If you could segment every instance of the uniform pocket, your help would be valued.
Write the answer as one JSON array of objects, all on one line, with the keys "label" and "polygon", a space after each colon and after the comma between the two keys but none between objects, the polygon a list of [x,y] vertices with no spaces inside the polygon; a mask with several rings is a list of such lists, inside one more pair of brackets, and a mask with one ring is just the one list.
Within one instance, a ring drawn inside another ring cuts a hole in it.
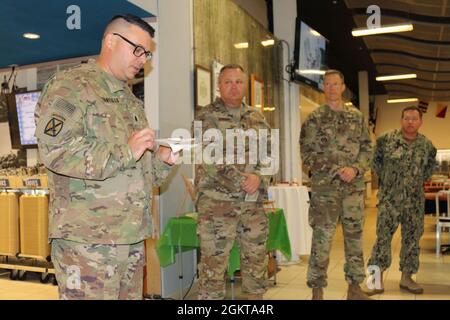
[{"label": "uniform pocket", "polygon": [[110,120],[111,115],[108,113],[101,113],[93,111],[89,111],[87,115],[88,123],[88,136],[94,137],[102,141],[114,142],[115,138],[111,127]]}]

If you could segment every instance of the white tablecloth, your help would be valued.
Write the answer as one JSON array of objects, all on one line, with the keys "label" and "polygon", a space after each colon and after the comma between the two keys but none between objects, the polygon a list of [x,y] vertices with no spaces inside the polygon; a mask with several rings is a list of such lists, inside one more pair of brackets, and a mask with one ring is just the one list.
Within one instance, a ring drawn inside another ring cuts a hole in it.
[{"label": "white tablecloth", "polygon": [[311,248],[312,231],[308,221],[309,197],[307,188],[303,186],[290,186],[273,186],[268,188],[269,200],[274,200],[276,208],[283,208],[288,230],[293,258],[293,261],[298,260],[298,255],[309,255]]}]

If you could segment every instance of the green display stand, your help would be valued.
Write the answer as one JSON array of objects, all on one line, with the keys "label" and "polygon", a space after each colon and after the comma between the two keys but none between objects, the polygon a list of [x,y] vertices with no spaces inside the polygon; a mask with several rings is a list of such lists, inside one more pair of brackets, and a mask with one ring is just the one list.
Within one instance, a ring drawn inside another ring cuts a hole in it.
[{"label": "green display stand", "polygon": [[[176,253],[180,250],[183,252],[197,249],[199,246],[199,239],[197,235],[197,222],[195,218],[196,214],[191,214],[188,216],[183,216],[171,218],[165,227],[164,232],[158,241],[156,249],[162,268],[172,264],[176,262]],[[284,255],[286,259],[291,260],[291,250],[285,217],[282,209],[276,209],[275,212],[268,212],[269,224],[269,235],[267,243],[267,251],[279,250]],[[240,269],[240,252],[236,242],[230,253],[228,271],[228,275],[232,276],[236,270]]]}]

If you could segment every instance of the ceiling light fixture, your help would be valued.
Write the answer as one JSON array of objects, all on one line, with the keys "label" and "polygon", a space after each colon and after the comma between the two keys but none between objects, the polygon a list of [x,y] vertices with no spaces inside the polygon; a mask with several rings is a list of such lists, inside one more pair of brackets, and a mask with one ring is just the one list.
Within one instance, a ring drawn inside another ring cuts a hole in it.
[{"label": "ceiling light fixture", "polygon": [[386,25],[382,27],[376,28],[359,28],[352,30],[352,34],[354,37],[363,36],[364,36],[387,33],[404,32],[413,30],[413,24],[410,23],[406,24],[402,24]]},{"label": "ceiling light fixture", "polygon": [[417,78],[417,74],[399,74],[401,75],[396,75],[382,76],[376,77],[376,81],[386,81],[397,80],[410,79]]},{"label": "ceiling light fixture", "polygon": [[400,98],[398,99],[389,99],[388,98],[387,103],[396,103],[413,102],[417,102],[418,100],[418,98]]},{"label": "ceiling light fixture", "polygon": [[234,47],[237,49],[244,49],[249,47],[249,46],[248,42],[244,42],[240,43],[234,44]]},{"label": "ceiling light fixture", "polygon": [[323,75],[325,74],[325,70],[308,69],[304,69],[306,70],[297,70],[295,71],[299,74],[310,74]]},{"label": "ceiling light fixture", "polygon": [[265,47],[269,46],[273,46],[275,44],[275,40],[273,39],[269,39],[267,40],[261,41],[261,44]]},{"label": "ceiling light fixture", "polygon": [[32,33],[24,33],[23,36],[25,38],[35,40],[35,39],[39,39],[40,37],[40,35]]}]

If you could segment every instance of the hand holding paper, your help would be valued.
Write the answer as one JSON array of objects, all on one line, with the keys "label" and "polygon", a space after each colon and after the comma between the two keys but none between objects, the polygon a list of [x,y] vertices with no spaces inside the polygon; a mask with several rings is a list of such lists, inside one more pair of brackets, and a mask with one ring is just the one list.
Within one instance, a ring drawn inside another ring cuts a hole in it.
[{"label": "hand holding paper", "polygon": [[188,150],[198,145],[199,144],[194,144],[195,139],[191,139],[173,138],[167,138],[165,139],[156,139],[155,141],[161,145],[172,149],[173,153],[176,153],[182,150]]},{"label": "hand holding paper", "polygon": [[175,154],[171,148],[164,146],[160,146],[160,147],[157,152],[157,156],[158,156],[160,160],[170,165],[173,165],[178,159],[180,154],[177,151]]}]

